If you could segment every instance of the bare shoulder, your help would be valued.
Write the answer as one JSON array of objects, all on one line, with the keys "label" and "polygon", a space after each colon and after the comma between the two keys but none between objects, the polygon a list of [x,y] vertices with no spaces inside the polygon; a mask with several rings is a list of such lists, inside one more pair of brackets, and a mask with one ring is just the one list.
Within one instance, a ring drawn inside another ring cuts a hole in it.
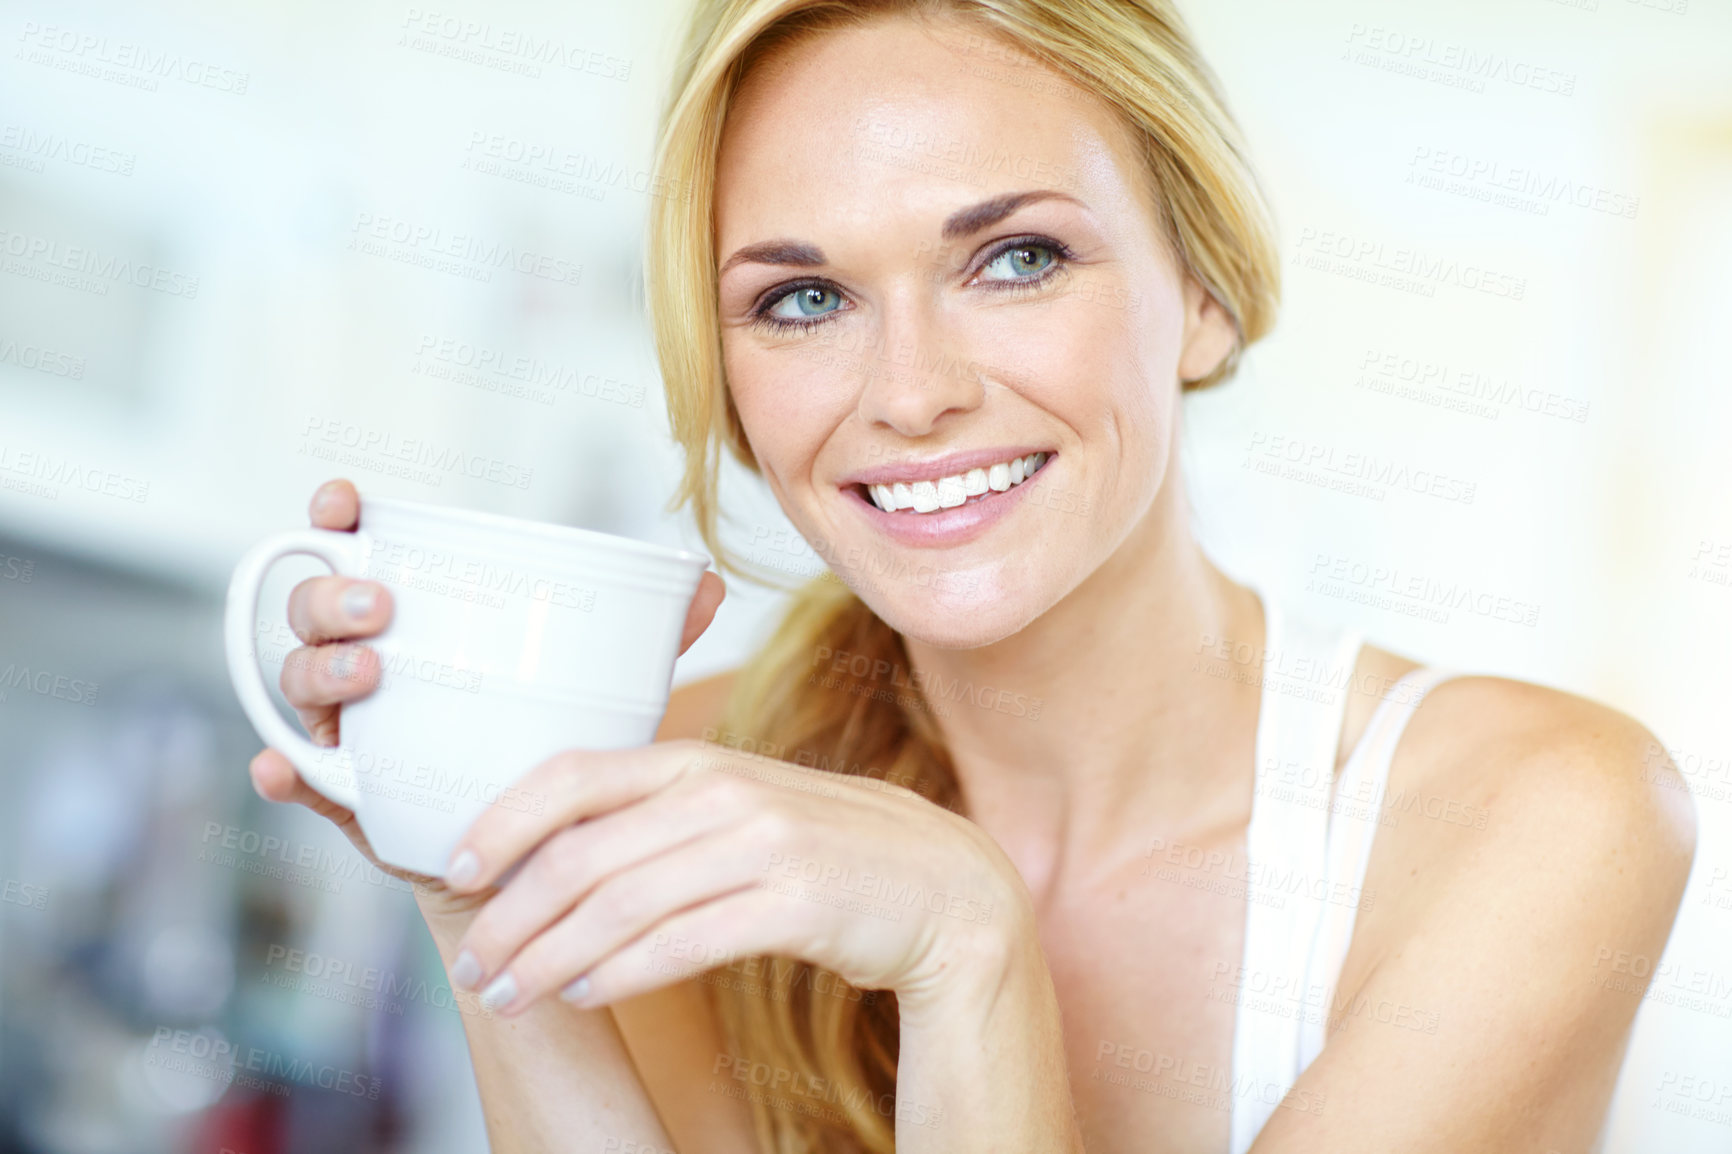
[{"label": "bare shoulder", "polygon": [[[1440,682],[1419,702],[1395,752],[1377,807],[1378,823],[1363,884],[1365,903],[1340,975],[1341,989],[1352,990],[1414,939],[1453,919],[1460,933],[1482,934],[1501,916],[1536,926],[1548,920],[1538,912],[1592,906],[1595,916],[1554,924],[1553,957],[1570,971],[1559,979],[1578,984],[1595,973],[1597,960],[1608,951],[1657,957],[1668,937],[1690,872],[1696,845],[1696,815],[1691,795],[1661,742],[1644,725],[1616,709],[1570,693],[1507,678],[1463,675]],[[1415,665],[1397,659],[1386,667],[1398,675]]]},{"label": "bare shoulder", "polygon": [[1436,686],[1417,708],[1402,749],[1409,775],[1457,793],[1473,792],[1484,798],[1500,819],[1524,827],[1553,827],[1627,856],[1641,850],[1653,869],[1676,874],[1680,889],[1695,847],[1696,811],[1684,781],[1659,739],[1637,720],[1609,706],[1559,690],[1506,678],[1474,676],[1449,679]]},{"label": "bare shoulder", "polygon": [[[758,1154],[750,1104],[729,1094],[707,1092],[718,1076],[728,1049],[701,977],[677,982],[613,1004],[610,1010],[642,1081],[678,1151],[716,1151],[722,1154]],[[673,691],[656,740],[700,739],[721,715],[736,675],[723,673],[683,685]]]},{"label": "bare shoulder", "polygon": [[[1328,1100],[1328,1118],[1304,1118],[1280,1110],[1253,1147],[1254,1154],[1294,1154],[1314,1150],[1469,1149],[1499,1152],[1589,1148],[1602,1122],[1646,983],[1627,977],[1634,967],[1650,975],[1670,935],[1695,852],[1696,818],[1690,795],[1661,743],[1645,726],[1617,710],[1569,693],[1505,678],[1466,676],[1441,681],[1419,703],[1395,751],[1384,793],[1368,812],[1378,820],[1351,943],[1330,1008],[1329,1041],[1299,1084]],[[1619,962],[1647,958],[1645,968]]]},{"label": "bare shoulder", "polygon": [[670,695],[668,707],[656,735],[658,741],[701,738],[706,730],[713,727],[721,715],[737,678],[737,672],[728,671],[690,682],[674,689]]}]

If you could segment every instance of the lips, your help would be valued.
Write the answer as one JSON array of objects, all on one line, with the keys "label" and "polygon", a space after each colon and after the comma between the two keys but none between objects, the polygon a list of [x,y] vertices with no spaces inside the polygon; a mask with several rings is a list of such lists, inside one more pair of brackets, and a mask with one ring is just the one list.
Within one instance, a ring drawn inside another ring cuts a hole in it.
[{"label": "lips", "polygon": [[843,479],[842,489],[851,504],[878,533],[901,545],[920,549],[958,547],[978,537],[1020,505],[1026,491],[1047,473],[1058,454],[1038,448],[1021,450],[989,449],[949,455],[924,462],[904,462],[880,467]]},{"label": "lips", "polygon": [[865,485],[867,493],[878,508],[886,512],[910,511],[922,515],[957,507],[992,493],[1001,493],[1021,484],[1044,466],[1049,456],[1046,452],[1037,452],[934,477]]}]

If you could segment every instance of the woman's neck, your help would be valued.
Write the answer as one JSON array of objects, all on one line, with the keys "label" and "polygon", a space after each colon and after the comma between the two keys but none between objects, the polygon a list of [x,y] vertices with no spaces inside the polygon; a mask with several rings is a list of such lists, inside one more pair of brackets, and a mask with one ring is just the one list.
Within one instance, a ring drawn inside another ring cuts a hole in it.
[{"label": "woman's neck", "polygon": [[[1190,533],[1182,494],[1169,484],[1121,548],[1074,591],[1023,630],[997,643],[974,649],[940,649],[908,639],[909,657],[939,717],[968,813],[1013,854],[1033,889],[1036,874],[1050,876],[1084,846],[1089,860],[1145,850],[1150,837],[1195,838],[1248,818],[1260,692],[1256,666],[1209,661],[1206,654],[1224,644],[1264,645],[1263,609],[1256,594],[1232,582],[1209,561]],[[1223,664],[1244,677],[1216,676]]]}]

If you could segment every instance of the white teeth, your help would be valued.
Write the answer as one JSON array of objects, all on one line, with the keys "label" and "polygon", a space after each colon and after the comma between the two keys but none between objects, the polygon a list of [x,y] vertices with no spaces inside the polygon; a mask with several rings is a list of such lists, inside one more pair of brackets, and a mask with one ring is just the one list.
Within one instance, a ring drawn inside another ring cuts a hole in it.
[{"label": "white teeth", "polygon": [[1049,457],[1046,453],[1035,453],[984,468],[974,468],[962,473],[927,481],[868,485],[867,489],[878,508],[887,512],[911,509],[918,513],[927,513],[942,508],[955,508],[989,491],[1002,492],[1020,483],[1040,469]]}]

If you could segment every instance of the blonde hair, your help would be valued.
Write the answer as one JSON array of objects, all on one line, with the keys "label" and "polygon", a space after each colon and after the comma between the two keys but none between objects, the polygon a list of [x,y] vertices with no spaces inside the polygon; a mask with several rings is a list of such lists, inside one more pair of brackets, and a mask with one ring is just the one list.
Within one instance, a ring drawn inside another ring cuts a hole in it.
[{"label": "blonde hair", "polygon": [[[799,39],[889,14],[965,16],[998,41],[1013,45],[1112,107],[1139,142],[1170,250],[1235,323],[1235,345],[1214,372],[1183,387],[1203,388],[1232,376],[1242,351],[1271,328],[1279,296],[1279,260],[1265,202],[1219,88],[1170,0],[698,0],[662,116],[645,272],[654,335],[673,433],[686,453],[685,471],[672,507],[690,506],[700,532],[723,571],[757,577],[720,542],[717,489],[722,447],[753,473],[758,467],[725,384],[718,314],[713,190],[724,117],[746,74],[766,55]],[[941,736],[916,694],[885,694],[870,671],[909,667],[903,639],[847,588],[827,574],[799,589],[774,635],[740,672],[719,726],[729,743],[750,742],[834,772],[887,778],[955,809],[959,791]],[[774,1154],[893,1150],[898,1029],[894,994],[858,991],[807,964],[765,963],[767,993],[707,984],[733,1054],[773,1070],[804,1102],[800,1112],[777,1108],[759,1095],[752,1102],[762,1150]],[[822,686],[811,676],[819,656],[844,653],[850,660],[826,667]]]}]

